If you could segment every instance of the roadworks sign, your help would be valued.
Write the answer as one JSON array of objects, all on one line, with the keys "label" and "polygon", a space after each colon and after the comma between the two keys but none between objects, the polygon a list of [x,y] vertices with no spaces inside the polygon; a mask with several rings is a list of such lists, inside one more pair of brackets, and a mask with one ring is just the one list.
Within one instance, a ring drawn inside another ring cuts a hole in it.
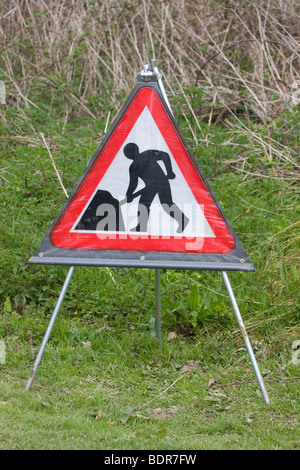
[{"label": "roadworks sign", "polygon": [[122,108],[97,151],[39,247],[28,263],[50,264],[199,269],[226,270],[254,270],[253,266],[198,165],[191,153],[161,93],[155,75],[145,83],[139,74],[137,84]]}]

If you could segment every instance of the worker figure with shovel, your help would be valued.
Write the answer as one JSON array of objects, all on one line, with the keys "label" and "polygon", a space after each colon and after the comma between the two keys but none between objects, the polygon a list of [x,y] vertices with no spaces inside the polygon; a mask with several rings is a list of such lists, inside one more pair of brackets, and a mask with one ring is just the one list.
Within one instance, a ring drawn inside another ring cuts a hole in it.
[{"label": "worker figure with shovel", "polygon": [[[169,154],[165,152],[157,150],[148,150],[140,153],[138,146],[134,143],[127,143],[123,150],[125,156],[133,161],[130,166],[129,171],[130,180],[126,195],[127,204],[131,202],[137,197],[141,196],[139,201],[138,212],[138,222],[136,227],[130,231],[141,232],[146,232],[149,218],[151,205],[156,195],[158,195],[161,205],[167,214],[178,222],[177,234],[183,232],[189,220],[185,215],[173,201],[169,180],[177,178],[173,171]],[[141,178],[145,185],[143,189],[134,193],[138,184],[138,178]],[[166,175],[157,161],[162,161],[166,169]]]}]

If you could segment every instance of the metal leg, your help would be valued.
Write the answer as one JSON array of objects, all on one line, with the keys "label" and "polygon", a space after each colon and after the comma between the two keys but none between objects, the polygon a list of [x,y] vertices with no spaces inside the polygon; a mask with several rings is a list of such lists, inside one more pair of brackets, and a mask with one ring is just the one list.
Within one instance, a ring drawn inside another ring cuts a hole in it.
[{"label": "metal leg", "polygon": [[[155,268],[155,277],[156,299],[156,335],[161,345],[162,340],[161,333],[161,301],[160,278],[160,270]],[[156,60],[152,58],[151,65],[152,71],[157,74],[158,78],[158,84],[169,110],[173,114],[167,95],[165,91],[163,83],[156,64]]]},{"label": "metal leg", "polygon": [[260,371],[253,352],[252,347],[245,328],[235,297],[226,271],[222,271],[222,276],[229,295],[230,300],[232,304],[234,312],[238,322],[239,327],[246,345],[247,350],[250,357],[251,363],[252,363],[257,380],[262,393],[265,404],[268,405],[270,404],[269,398],[266,390],[264,384]]},{"label": "metal leg", "polygon": [[50,335],[54,325],[66,292],[72,276],[73,275],[74,267],[71,267],[68,272],[54,310],[47,329],[33,367],[26,386],[26,390],[29,390],[33,382],[36,373],[44,352],[46,346]]},{"label": "metal leg", "polygon": [[173,114],[165,89],[162,81],[161,76],[156,65],[156,61],[157,60],[153,59],[151,61],[151,66],[152,70],[158,77],[158,84],[159,86],[165,101],[172,115],[174,115]]},{"label": "metal leg", "polygon": [[161,345],[162,338],[161,340],[161,301],[160,280],[160,269],[155,269],[155,287],[156,307],[156,335]]}]

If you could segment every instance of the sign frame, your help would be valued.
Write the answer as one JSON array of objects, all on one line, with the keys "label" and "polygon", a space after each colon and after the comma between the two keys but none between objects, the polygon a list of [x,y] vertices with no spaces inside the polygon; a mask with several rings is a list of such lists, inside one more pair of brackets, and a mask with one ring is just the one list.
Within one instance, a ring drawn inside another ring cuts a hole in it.
[{"label": "sign frame", "polygon": [[[138,268],[207,270],[226,271],[255,271],[254,267],[230,223],[185,140],[165,100],[158,82],[159,77],[153,74],[145,80],[139,72],[137,78],[137,83],[114,120],[106,135],[91,159],[68,199],[63,206],[38,248],[28,262],[30,264],[84,266],[127,267]],[[114,133],[119,123],[141,89],[149,87],[153,89],[158,97],[174,129],[184,145],[187,154],[225,224],[235,242],[233,249],[227,253],[207,253],[167,251],[129,250],[124,249],[120,250],[110,249],[76,249],[55,247],[51,240],[51,232],[60,220],[61,216],[68,208],[85,178],[89,173],[103,150]]]}]

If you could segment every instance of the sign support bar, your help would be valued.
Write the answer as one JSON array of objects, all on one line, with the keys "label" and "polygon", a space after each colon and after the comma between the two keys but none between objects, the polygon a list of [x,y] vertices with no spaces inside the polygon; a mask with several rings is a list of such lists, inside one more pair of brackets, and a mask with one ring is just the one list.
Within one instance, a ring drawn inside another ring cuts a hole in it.
[{"label": "sign support bar", "polygon": [[155,269],[155,288],[156,308],[156,324],[155,322],[156,330],[156,336],[160,344],[161,344],[162,340],[161,331],[161,300],[160,279],[160,269]]},{"label": "sign support bar", "polygon": [[[155,269],[155,283],[156,305],[156,336],[161,346],[162,341],[161,330],[161,293],[160,280],[161,278],[160,273],[160,269]],[[156,60],[152,58],[151,63],[151,68],[154,73],[158,76],[158,84],[169,109],[172,114],[172,110],[166,93],[164,87],[163,83],[161,79],[161,76],[156,65]]]},{"label": "sign support bar", "polygon": [[33,367],[26,386],[26,390],[29,390],[32,384],[38,368],[51,333],[64,298],[74,271],[73,265],[69,270],[65,280],[50,321],[42,342],[41,346],[38,353]]},{"label": "sign support bar", "polygon": [[250,358],[257,380],[262,393],[265,404],[268,405],[270,404],[269,398],[266,390],[264,384],[252,347],[243,321],[232,289],[231,284],[228,277],[227,272],[222,271],[222,275],[224,283],[228,292],[231,303],[242,335]]}]

